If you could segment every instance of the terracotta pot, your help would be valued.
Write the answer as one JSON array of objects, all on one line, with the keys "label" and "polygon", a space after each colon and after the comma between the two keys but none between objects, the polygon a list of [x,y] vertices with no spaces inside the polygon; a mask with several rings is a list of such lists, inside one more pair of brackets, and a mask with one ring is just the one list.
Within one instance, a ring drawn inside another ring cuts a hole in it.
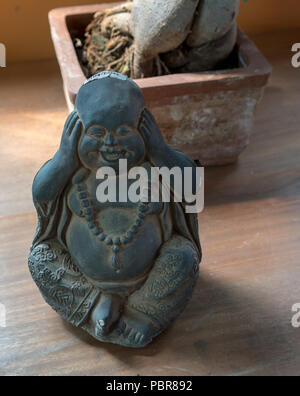
[{"label": "terracotta pot", "polygon": [[[237,45],[238,50],[239,68],[207,72],[171,75],[135,80],[142,89],[149,107],[159,123],[168,144],[185,152],[195,159],[199,159],[203,165],[224,165],[236,161],[241,152],[246,148],[252,128],[255,108],[261,97],[265,86],[271,73],[271,66],[249,38],[239,29]],[[77,93],[80,87],[86,80],[71,39],[82,33],[96,12],[120,3],[96,5],[62,8],[52,10],[49,15],[52,36],[63,79],[66,98],[70,109],[74,106]]]}]

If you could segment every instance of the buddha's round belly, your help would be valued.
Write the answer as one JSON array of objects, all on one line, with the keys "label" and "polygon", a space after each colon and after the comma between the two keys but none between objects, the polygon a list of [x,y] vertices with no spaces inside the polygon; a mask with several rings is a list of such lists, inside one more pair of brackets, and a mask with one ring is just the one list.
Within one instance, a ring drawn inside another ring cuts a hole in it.
[{"label": "buddha's round belly", "polygon": [[[151,268],[157,255],[162,242],[161,228],[158,217],[154,215],[148,216],[136,235],[130,243],[120,246],[120,251],[117,255],[121,268],[118,272],[113,268],[112,261],[113,254],[112,250],[112,246],[108,246],[94,235],[89,228],[85,220],[73,215],[66,236],[68,248],[74,261],[78,266],[82,273],[95,282],[129,282],[137,280],[147,273]],[[109,231],[109,235],[118,236],[119,232],[117,217],[116,218],[116,232],[114,233],[112,227]],[[132,215],[129,211],[128,216],[132,222]],[[115,215],[112,211],[111,218]]]}]

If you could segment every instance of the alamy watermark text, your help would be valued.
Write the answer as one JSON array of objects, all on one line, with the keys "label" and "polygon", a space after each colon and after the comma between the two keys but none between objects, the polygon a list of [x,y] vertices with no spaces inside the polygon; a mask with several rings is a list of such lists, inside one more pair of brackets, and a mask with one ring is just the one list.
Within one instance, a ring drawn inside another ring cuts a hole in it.
[{"label": "alamy watermark text", "polygon": [[6,326],[6,310],[5,305],[0,303],[0,328],[5,328]]},{"label": "alamy watermark text", "polygon": [[292,312],[294,312],[295,313],[293,317],[292,318],[292,326],[295,328],[300,328],[300,303],[295,303],[292,308]]},{"label": "alamy watermark text", "polygon": [[293,67],[295,68],[299,68],[300,66],[300,43],[294,43],[292,47],[292,52],[296,52],[295,53],[292,58],[291,62]]},{"label": "alamy watermark text", "polygon": [[97,200],[101,203],[129,202],[135,203],[140,202],[177,202],[184,203],[186,213],[200,213],[204,207],[204,168],[200,167],[195,168],[189,167],[182,168],[176,167],[170,169],[166,167],[151,167],[150,173],[144,167],[134,167],[128,170],[128,166],[127,159],[120,159],[118,173],[111,167],[103,167],[99,169],[96,176],[98,180],[103,180],[99,184],[96,193]]},{"label": "alamy watermark text", "polygon": [[4,68],[5,66],[6,68],[6,48],[4,44],[0,43],[0,67]]}]

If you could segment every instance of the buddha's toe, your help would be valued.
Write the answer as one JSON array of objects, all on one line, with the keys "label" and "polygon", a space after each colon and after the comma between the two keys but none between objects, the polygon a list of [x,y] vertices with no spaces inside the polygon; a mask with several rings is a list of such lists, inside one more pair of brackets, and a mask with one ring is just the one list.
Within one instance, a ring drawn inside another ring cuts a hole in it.
[{"label": "buddha's toe", "polygon": [[154,336],[154,328],[152,322],[146,318],[134,313],[129,313],[125,313],[119,323],[118,330],[119,335],[123,340],[125,345],[138,348],[143,347],[149,344],[152,340]]},{"label": "buddha's toe", "polygon": [[138,330],[132,327],[127,323],[124,321],[119,328],[119,334],[130,341],[131,342],[139,344],[137,343],[139,343],[145,338],[143,333],[142,333]]}]

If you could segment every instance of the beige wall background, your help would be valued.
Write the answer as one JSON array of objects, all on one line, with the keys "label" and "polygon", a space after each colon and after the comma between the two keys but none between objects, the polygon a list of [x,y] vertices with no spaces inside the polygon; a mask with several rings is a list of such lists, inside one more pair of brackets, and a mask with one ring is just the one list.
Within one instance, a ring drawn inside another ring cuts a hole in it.
[{"label": "beige wall background", "polygon": [[[55,56],[50,36],[47,13],[53,8],[76,5],[95,4],[97,1],[75,0],[0,0],[0,42],[5,44],[7,49],[7,63],[53,58]],[[250,35],[277,30],[285,30],[291,28],[300,28],[300,0],[248,0],[248,2],[241,1],[241,6],[239,18],[239,25]],[[98,3],[109,3],[114,2],[111,0],[105,0]],[[300,34],[299,37],[295,37],[295,42],[300,40]]]}]

